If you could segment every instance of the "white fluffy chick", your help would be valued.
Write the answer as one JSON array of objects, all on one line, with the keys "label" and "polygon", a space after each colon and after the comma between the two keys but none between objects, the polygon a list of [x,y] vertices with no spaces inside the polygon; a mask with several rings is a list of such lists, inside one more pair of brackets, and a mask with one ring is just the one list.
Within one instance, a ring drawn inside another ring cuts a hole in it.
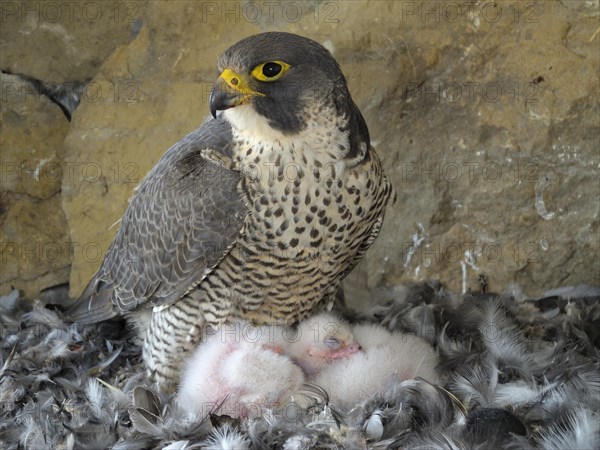
[{"label": "white fluffy chick", "polygon": [[241,322],[229,325],[236,326],[236,331],[222,329],[207,337],[188,360],[182,372],[180,387],[177,394],[177,401],[182,410],[201,418],[209,412],[233,417],[248,418],[261,416],[266,410],[281,407],[304,382],[303,371],[277,348],[262,342],[262,327],[255,328]]},{"label": "white fluffy chick", "polygon": [[333,401],[339,404],[353,405],[377,394],[384,394],[393,380],[404,380],[421,377],[432,383],[440,382],[436,369],[438,362],[438,356],[435,350],[425,341],[417,336],[398,333],[391,333],[380,326],[371,324],[353,326],[352,331],[355,341],[361,345],[363,350],[340,360],[332,362],[310,377],[309,381],[320,386],[326,390]]},{"label": "white fluffy chick", "polygon": [[305,320],[296,328],[280,326],[266,326],[256,327],[244,322],[226,324],[206,337],[189,359],[184,368],[176,401],[183,410],[201,417],[209,412],[244,418],[261,416],[266,410],[283,406],[300,387],[305,380],[305,375],[314,375],[322,368],[337,360],[346,358],[360,351],[360,347],[354,340],[349,326],[332,314],[322,313]]}]

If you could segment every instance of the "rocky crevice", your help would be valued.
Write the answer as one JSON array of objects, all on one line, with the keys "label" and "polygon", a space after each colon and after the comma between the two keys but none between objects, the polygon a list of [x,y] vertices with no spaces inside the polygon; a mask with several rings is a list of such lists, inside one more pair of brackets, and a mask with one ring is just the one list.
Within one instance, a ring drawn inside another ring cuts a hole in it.
[{"label": "rocky crevice", "polygon": [[24,74],[18,74],[10,73],[8,70],[0,69],[1,74],[10,75],[18,78],[24,82],[30,85],[34,93],[45,98],[59,107],[65,116],[67,120],[71,121],[72,114],[77,108],[80,102],[82,93],[90,80],[82,81],[71,81],[59,84],[42,81]]}]

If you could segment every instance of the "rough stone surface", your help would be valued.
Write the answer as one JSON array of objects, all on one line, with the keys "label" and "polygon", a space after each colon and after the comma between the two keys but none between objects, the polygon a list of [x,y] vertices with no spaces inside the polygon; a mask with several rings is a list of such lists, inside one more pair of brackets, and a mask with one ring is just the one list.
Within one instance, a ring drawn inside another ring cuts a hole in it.
[{"label": "rough stone surface", "polygon": [[22,0],[18,1],[2,1],[0,8],[1,17],[0,38],[0,66],[4,72],[29,76],[46,82],[59,84],[72,81],[82,81],[93,77],[99,67],[113,50],[119,45],[129,42],[139,27],[139,15],[144,2],[136,0],[124,2],[109,2],[91,0],[75,1],[59,1]]},{"label": "rough stone surface", "polygon": [[[102,64],[75,114],[65,145],[65,162],[76,170],[63,172],[62,197],[72,241],[89,252],[74,252],[70,294],[77,296],[100,262],[90,249],[105,251],[133,189],[169,146],[201,123],[208,113],[207,96],[215,76],[216,55],[238,39],[260,31],[283,30],[307,35],[330,48],[347,76],[351,90],[369,125],[373,141],[398,192],[398,203],[389,209],[383,232],[353,277],[371,286],[437,277],[454,290],[479,290],[481,275],[487,276],[489,290],[499,290],[513,282],[533,296],[550,286],[600,282],[598,229],[600,149],[598,75],[599,1],[487,2],[408,2],[404,1],[348,2],[175,2],[140,3],[141,30],[130,43],[118,33],[110,37],[116,49],[109,57],[96,56]],[[75,42],[90,40],[91,30],[81,30]],[[22,57],[35,60],[36,51]]]},{"label": "rough stone surface", "polygon": [[69,124],[59,107],[37,93],[32,85],[14,76],[2,74],[0,79],[2,91],[2,98],[0,122],[1,136],[0,173],[0,265],[0,295],[6,294],[14,288],[21,290],[25,295],[31,297],[37,295],[41,289],[69,281],[71,247],[66,218],[62,209],[62,202],[60,193],[62,177],[61,152],[62,143],[69,129]]},{"label": "rough stone surface", "polygon": [[575,2],[533,2],[513,11],[506,2],[497,2],[495,8],[491,2],[473,10],[473,18],[462,22],[463,33],[453,22],[443,20],[428,34],[421,18],[410,18],[402,28],[409,53],[394,67],[416,67],[416,80],[408,69],[389,96],[376,106],[358,97],[382,152],[399,195],[399,203],[388,211],[387,227],[366,260],[370,285],[388,284],[409,279],[440,278],[457,290],[479,290],[479,277],[486,274],[490,290],[501,290],[509,283],[518,284],[528,292],[539,293],[549,285],[572,285],[584,282],[598,283],[600,275],[598,248],[600,140],[598,96],[598,10],[584,11],[567,8]]}]

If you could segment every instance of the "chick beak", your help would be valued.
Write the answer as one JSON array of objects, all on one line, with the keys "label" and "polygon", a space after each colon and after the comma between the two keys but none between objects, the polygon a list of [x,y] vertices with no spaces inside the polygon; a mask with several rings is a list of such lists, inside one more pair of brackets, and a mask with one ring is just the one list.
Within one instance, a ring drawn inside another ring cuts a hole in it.
[{"label": "chick beak", "polygon": [[247,81],[233,70],[226,68],[216,81],[211,91],[209,104],[211,115],[216,118],[217,111],[229,109],[249,102],[254,96],[263,96],[264,94],[257,92],[250,88]]},{"label": "chick beak", "polygon": [[350,357],[352,355],[363,351],[362,347],[358,344],[355,343],[351,344],[342,346],[338,349],[330,352],[331,359],[341,359]]}]

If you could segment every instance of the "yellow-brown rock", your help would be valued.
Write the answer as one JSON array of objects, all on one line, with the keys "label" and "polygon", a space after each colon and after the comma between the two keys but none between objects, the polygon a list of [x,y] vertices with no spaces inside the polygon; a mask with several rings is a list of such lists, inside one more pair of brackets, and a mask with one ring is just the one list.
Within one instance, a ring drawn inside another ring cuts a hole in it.
[{"label": "yellow-brown rock", "polygon": [[118,45],[129,42],[139,27],[138,19],[144,2],[139,0],[129,0],[125,2],[117,2],[86,0],[71,1],[7,0],[0,3],[0,65],[3,71],[14,74],[22,74],[48,83],[57,84],[78,80],[82,81],[93,77],[102,63]]},{"label": "yellow-brown rock", "polygon": [[[369,125],[373,141],[398,192],[398,202],[388,210],[385,228],[355,275],[367,281],[369,287],[435,277],[456,290],[478,289],[481,274],[487,275],[490,290],[500,290],[515,282],[531,295],[559,285],[600,282],[598,229],[600,146],[598,74],[599,62],[598,2],[545,1],[541,2],[425,2],[381,1],[200,2],[190,1],[137,3],[135,39],[116,33],[108,38],[116,49],[107,57],[98,53],[101,64],[75,113],[64,148],[64,160],[73,170],[63,171],[62,198],[72,241],[80,247],[105,252],[134,188],[169,146],[200,124],[208,114],[207,96],[215,77],[216,55],[241,38],[260,31],[281,30],[304,34],[324,44],[332,51],[348,78],[350,88]],[[99,265],[99,258],[74,252],[70,294],[77,295]],[[78,30],[76,42],[88,40],[94,31]]]},{"label": "yellow-brown rock", "polygon": [[2,74],[0,80],[2,92],[2,102],[0,108],[1,151],[0,156],[0,264],[0,295],[6,294],[16,287],[28,297],[34,297],[41,289],[69,281],[71,248],[66,218],[63,211],[60,192],[62,177],[62,163],[61,150],[63,141],[69,129],[69,124],[60,108],[38,93],[32,85],[14,76]]}]

